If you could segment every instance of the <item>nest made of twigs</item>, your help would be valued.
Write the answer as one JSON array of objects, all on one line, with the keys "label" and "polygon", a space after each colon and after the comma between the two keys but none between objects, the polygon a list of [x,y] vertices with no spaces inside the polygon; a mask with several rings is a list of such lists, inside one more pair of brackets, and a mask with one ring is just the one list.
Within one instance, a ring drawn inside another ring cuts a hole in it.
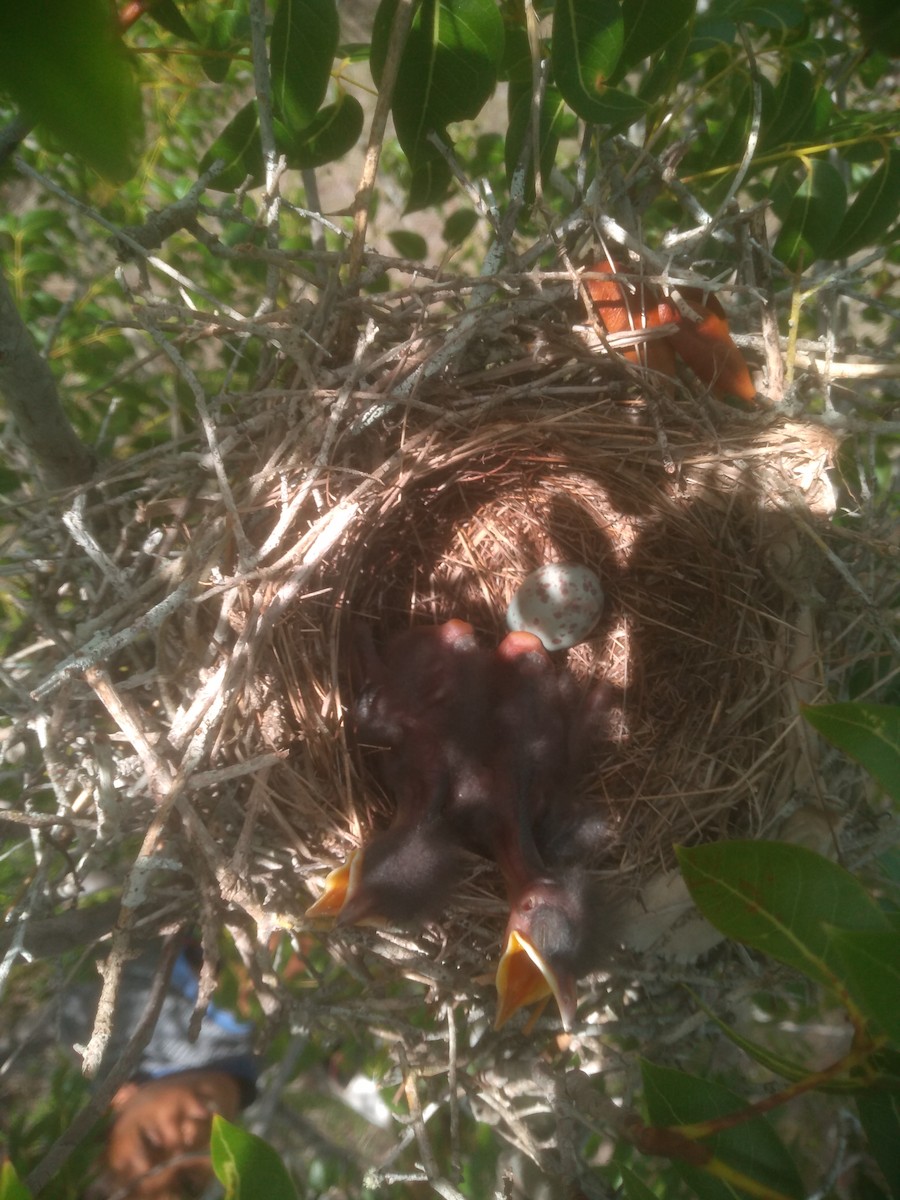
[{"label": "nest made of twigs", "polygon": [[[302,916],[328,869],[391,817],[391,799],[348,732],[350,639],[354,622],[370,622],[377,642],[399,629],[456,616],[471,621],[486,646],[498,643],[509,598],[528,573],[545,561],[583,562],[599,572],[607,598],[592,637],[557,660],[585,686],[607,680],[614,693],[599,746],[581,783],[581,802],[602,812],[611,832],[594,867],[630,896],[672,865],[674,843],[772,833],[802,800],[810,749],[798,726],[797,701],[821,697],[824,668],[815,630],[823,561],[818,527],[831,513],[832,436],[812,424],[733,410],[685,387],[674,394],[566,345],[535,351],[533,298],[526,336],[503,334],[465,374],[450,367],[402,394],[391,390],[451,332],[460,316],[394,309],[388,337],[360,344],[354,361],[210,406],[214,430],[111,468],[83,498],[66,535],[34,506],[31,540],[42,541],[43,638],[18,686],[24,709],[41,712],[44,758],[58,794],[92,796],[96,821],[70,820],[72,856],[83,870],[131,831],[146,835],[139,863],[163,847],[168,866],[181,862],[154,919],[161,924],[197,910],[211,946],[217,921],[229,921],[265,1003],[299,1011],[305,1027],[359,1021],[389,1036],[411,1033],[409,990],[466,1006],[471,1021],[487,1029],[494,1001],[484,968],[495,961],[504,915],[501,881],[493,865],[476,860],[439,929],[343,931],[329,939]],[[357,989],[320,971],[316,987],[296,992],[267,973],[263,935],[280,923],[301,934],[311,955],[318,940],[364,984]],[[599,1014],[611,993],[586,986],[584,1011]],[[84,556],[84,529],[98,530],[104,550]],[[155,816],[175,809],[179,819],[149,836]],[[510,1108],[507,1135],[523,1143]],[[65,605],[72,595],[80,602],[76,622]]]}]

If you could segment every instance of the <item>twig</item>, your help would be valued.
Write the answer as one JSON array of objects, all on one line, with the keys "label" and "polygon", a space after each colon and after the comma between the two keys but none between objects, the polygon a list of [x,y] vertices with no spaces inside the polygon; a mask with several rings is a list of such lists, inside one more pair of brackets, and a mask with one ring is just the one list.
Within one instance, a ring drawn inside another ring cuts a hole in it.
[{"label": "twig", "polygon": [[362,265],[371,203],[384,137],[400,63],[414,14],[414,0],[398,0],[392,22],[388,45],[369,136],[364,164],[354,202],[354,229],[348,253],[347,285],[351,293],[357,289]]},{"label": "twig", "polygon": [[147,612],[138,617],[125,629],[113,634],[97,634],[80,650],[66,659],[44,680],[31,693],[32,699],[39,700],[45,698],[66,680],[78,674],[82,674],[101,661],[110,657],[145,634],[156,629],[193,594],[193,581],[185,580],[170,594]]}]

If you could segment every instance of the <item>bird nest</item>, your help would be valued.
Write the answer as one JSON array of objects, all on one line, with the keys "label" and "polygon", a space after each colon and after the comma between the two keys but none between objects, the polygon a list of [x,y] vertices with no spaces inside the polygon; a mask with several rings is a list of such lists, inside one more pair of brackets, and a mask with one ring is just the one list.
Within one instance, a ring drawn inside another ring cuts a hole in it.
[{"label": "bird nest", "polygon": [[[490,322],[463,366],[426,367],[459,330],[460,314],[396,298],[367,303],[368,333],[342,364],[314,362],[317,350],[293,346],[295,370],[248,396],[223,395],[202,411],[202,433],[110,467],[67,511],[65,530],[42,509],[26,507],[19,547],[43,547],[33,566],[40,637],[22,645],[16,685],[21,715],[6,741],[34,758],[34,812],[61,812],[69,860],[80,879],[101,859],[136,886],[152,868],[162,880],[150,909],[128,908],[120,934],[197,915],[210,953],[221,921],[234,930],[264,1007],[285,1009],[306,1029],[368,1027],[408,1048],[425,1046],[409,1014],[412,996],[464,1009],[484,1070],[478,1093],[517,1144],[541,1159],[509,1091],[509,1033],[485,1042],[494,1000],[488,978],[505,920],[501,881],[492,864],[476,859],[443,922],[420,930],[315,930],[303,917],[326,872],[391,817],[391,800],[348,733],[350,632],[354,622],[369,622],[378,641],[409,625],[464,617],[488,646],[503,637],[505,605],[526,575],[543,562],[583,562],[600,574],[607,600],[596,630],[562,660],[579,679],[612,684],[601,740],[581,782],[583,800],[604,815],[610,834],[594,867],[634,899],[631,945],[646,946],[666,937],[667,919],[647,933],[647,889],[672,868],[674,843],[774,834],[803,797],[802,768],[809,747],[798,727],[798,700],[818,697],[823,673],[813,614],[822,543],[817,527],[830,517],[832,438],[821,427],[760,412],[740,413],[680,384],[676,395],[558,334],[530,296],[527,320],[510,303],[505,320]],[[312,974],[300,989],[278,980],[266,936],[289,928]],[[610,986],[595,982],[584,989],[587,1025],[616,1005]],[[43,802],[42,757],[58,807]],[[488,1084],[506,1055],[503,1089]],[[284,322],[272,321],[273,339],[285,347]]]}]

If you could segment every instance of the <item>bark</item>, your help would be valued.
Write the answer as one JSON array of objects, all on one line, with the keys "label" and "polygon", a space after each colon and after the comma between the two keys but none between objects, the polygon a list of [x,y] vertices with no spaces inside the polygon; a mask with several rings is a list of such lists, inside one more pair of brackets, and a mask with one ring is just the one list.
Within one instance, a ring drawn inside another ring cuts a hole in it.
[{"label": "bark", "polygon": [[0,394],[5,398],[21,441],[31,457],[42,480],[48,489],[66,488],[87,482],[93,476],[96,459],[91,449],[81,442],[63,410],[56,382],[48,364],[40,354],[21,318],[2,273],[0,271]]}]

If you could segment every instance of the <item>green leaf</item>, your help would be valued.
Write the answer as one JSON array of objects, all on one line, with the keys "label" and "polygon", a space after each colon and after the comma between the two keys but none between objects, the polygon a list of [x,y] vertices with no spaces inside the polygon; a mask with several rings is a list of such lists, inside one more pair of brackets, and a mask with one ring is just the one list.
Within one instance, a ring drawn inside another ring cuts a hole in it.
[{"label": "green leaf", "polygon": [[754,3],[746,4],[731,12],[742,22],[756,26],[761,29],[775,30],[784,33],[801,25],[807,16],[804,6],[799,0],[768,0],[768,3]]},{"label": "green leaf", "polygon": [[223,191],[232,191],[241,186],[249,176],[252,186],[259,186],[264,180],[264,168],[256,105],[256,101],[249,101],[229,123],[202,158],[199,168],[201,174],[210,168],[217,159],[225,163],[224,169],[209,185],[212,190]]},{"label": "green leaf", "polygon": [[658,55],[650,67],[643,76],[639,85],[639,99],[648,104],[652,104],[660,99],[668,99],[676,87],[683,74],[685,58],[692,38],[692,28],[690,23],[670,38],[664,51]]},{"label": "green leaf", "polygon": [[297,1200],[297,1192],[285,1167],[275,1150],[260,1138],[226,1121],[217,1114],[213,1119],[210,1147],[212,1165],[216,1176],[225,1189],[226,1200],[251,1200],[255,1197],[263,1197],[267,1200]]},{"label": "green leaf", "polygon": [[774,254],[794,270],[801,270],[823,254],[841,224],[847,205],[846,187],[839,171],[830,163],[822,159],[813,159],[808,162],[806,176],[791,201],[780,233],[774,248]]},{"label": "green leaf", "polygon": [[422,236],[411,231],[396,230],[388,232],[388,239],[399,254],[408,259],[424,261],[427,255],[427,243]]},{"label": "green leaf", "polygon": [[463,242],[476,226],[478,222],[478,214],[473,208],[460,208],[450,214],[445,222],[441,236],[448,245],[455,246]]},{"label": "green leaf", "polygon": [[[659,1066],[643,1060],[641,1066],[646,1106],[651,1123],[659,1127],[693,1124],[741,1110],[747,1106],[747,1100],[717,1083],[673,1069]],[[784,1146],[764,1117],[756,1117],[698,1143],[711,1150],[714,1158],[762,1185],[788,1196],[800,1198],[806,1194],[795,1165]],[[676,1161],[676,1169],[702,1200],[734,1200],[736,1193],[730,1185],[712,1177],[700,1168]]]},{"label": "green leaf", "polygon": [[846,258],[875,243],[895,223],[900,207],[900,152],[891,149],[886,156],[882,164],[864,184],[851,204],[828,249],[828,258]]},{"label": "green leaf", "polygon": [[31,1193],[21,1182],[12,1163],[7,1160],[0,1165],[0,1200],[32,1200]]},{"label": "green leaf", "polygon": [[237,50],[249,44],[250,38],[250,27],[248,15],[240,10],[234,9],[216,13],[207,26],[204,42],[204,49],[210,53],[201,56],[201,64],[206,75],[213,82],[222,82],[227,76]]},{"label": "green leaf", "polygon": [[360,102],[349,94],[341,92],[336,102],[321,109],[313,120],[299,134],[291,135],[280,122],[276,122],[276,145],[279,152],[284,153],[288,167],[296,169],[311,169],[339,159],[355,145],[362,131],[364,123],[364,113]]},{"label": "green leaf", "polygon": [[[448,143],[447,126],[452,122],[475,118],[495,87],[504,52],[504,24],[495,0],[423,0],[415,15],[401,59],[393,98],[392,113],[399,143],[410,162],[413,175],[407,207],[408,212],[441,200],[449,187],[452,172],[428,136],[433,133]],[[373,23],[371,66],[374,80],[380,85],[397,0],[382,0]]]},{"label": "green leaf", "polygon": [[615,128],[627,126],[644,115],[645,106],[639,99],[608,87],[620,58],[624,44],[624,20],[618,0],[557,0],[553,18],[551,56],[555,80],[561,94],[573,110],[586,121]]},{"label": "green leaf", "polygon": [[50,132],[64,148],[105,177],[119,183],[129,178],[136,168],[143,127],[138,83],[116,28],[114,10],[107,0],[82,0],[77,5],[68,0],[33,0],[27,3],[0,3],[0,88],[8,91],[29,120]]},{"label": "green leaf", "polygon": [[870,1093],[857,1097],[857,1106],[862,1124],[873,1156],[884,1174],[895,1200],[900,1200],[900,1174],[897,1170],[897,1149],[900,1144],[900,1096]]},{"label": "green leaf", "polygon": [[759,146],[760,152],[772,150],[788,143],[805,141],[812,133],[815,123],[816,86],[812,74],[802,62],[793,61],[780,79],[774,93],[769,114],[764,111]]},{"label": "green leaf", "polygon": [[846,929],[884,931],[890,923],[856,878],[847,871],[803,847],[770,841],[735,841],[709,844],[692,848],[675,847],[681,869],[694,902],[711,923],[728,936],[768,954],[832,988],[842,974],[842,966],[826,928],[830,923]]},{"label": "green leaf", "polygon": [[819,706],[803,706],[801,710],[809,723],[830,742],[860,763],[879,783],[896,803],[900,803],[900,707],[889,705],[867,704],[853,702]]},{"label": "green leaf", "polygon": [[154,21],[169,32],[182,39],[194,43],[198,41],[197,36],[180,12],[172,0],[156,0],[147,15]]},{"label": "green leaf", "polygon": [[829,926],[827,929],[838,960],[843,966],[842,979],[854,999],[865,1014],[876,1022],[894,1043],[900,1048],[900,930],[876,931],[855,931]]},{"label": "green leaf", "polygon": [[624,26],[624,44],[621,54],[621,68],[630,68],[648,56],[668,45],[672,38],[690,29],[696,8],[696,0],[630,0],[623,6]]},{"label": "green leaf", "polygon": [[279,0],[272,27],[270,50],[273,107],[275,115],[292,131],[299,131],[311,122],[324,101],[339,40],[339,21],[334,0]]}]

